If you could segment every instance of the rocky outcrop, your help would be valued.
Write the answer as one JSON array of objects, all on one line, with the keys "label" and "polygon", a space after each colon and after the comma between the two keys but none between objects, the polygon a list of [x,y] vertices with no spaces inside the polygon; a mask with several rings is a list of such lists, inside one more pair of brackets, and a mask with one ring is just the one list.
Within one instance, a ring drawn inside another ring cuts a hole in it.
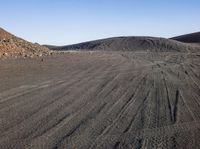
[{"label": "rocky outcrop", "polygon": [[31,57],[38,56],[49,55],[50,51],[47,47],[42,46],[36,43],[32,43],[20,38],[15,36],[1,28],[0,29],[0,57]]}]

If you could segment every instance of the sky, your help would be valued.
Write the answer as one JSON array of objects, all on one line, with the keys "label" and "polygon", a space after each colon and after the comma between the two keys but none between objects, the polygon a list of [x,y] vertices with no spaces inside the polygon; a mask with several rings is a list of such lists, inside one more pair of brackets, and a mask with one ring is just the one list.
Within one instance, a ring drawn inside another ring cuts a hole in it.
[{"label": "sky", "polygon": [[29,41],[43,44],[60,45],[64,45],[105,38],[119,36],[148,36],[163,37],[167,38],[188,33],[196,32],[200,31],[200,0],[0,0],[0,26],[10,32]]}]

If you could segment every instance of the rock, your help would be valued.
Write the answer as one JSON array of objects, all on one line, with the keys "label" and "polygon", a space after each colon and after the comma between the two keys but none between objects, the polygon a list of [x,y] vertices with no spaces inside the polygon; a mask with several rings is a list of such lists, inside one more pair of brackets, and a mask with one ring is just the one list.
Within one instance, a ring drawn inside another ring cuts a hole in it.
[{"label": "rock", "polygon": [[33,53],[31,56],[30,54],[30,58],[33,58],[34,57]]},{"label": "rock", "polygon": [[8,53],[5,52],[4,54],[3,52],[3,56],[8,56]]},{"label": "rock", "polygon": [[41,53],[37,55],[40,57],[42,57],[44,55]]},{"label": "rock", "polygon": [[53,52],[50,52],[49,55],[53,55]]}]

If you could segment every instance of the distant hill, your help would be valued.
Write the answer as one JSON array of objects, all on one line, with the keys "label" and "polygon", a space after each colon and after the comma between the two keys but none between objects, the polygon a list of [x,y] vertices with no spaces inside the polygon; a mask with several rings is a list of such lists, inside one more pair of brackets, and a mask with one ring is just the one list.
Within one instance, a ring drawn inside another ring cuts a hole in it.
[{"label": "distant hill", "polygon": [[179,36],[171,38],[171,39],[182,42],[189,43],[200,43],[200,32],[195,32],[197,33],[193,33]]},{"label": "distant hill", "polygon": [[114,37],[116,38],[111,38],[98,40],[92,41],[76,44],[64,46],[58,46],[46,45],[49,49],[54,50],[60,51],[75,50],[87,50],[94,51],[98,50],[103,51],[101,50],[108,51],[144,51],[167,52],[174,51],[181,52],[185,52],[189,50],[191,51],[195,51],[197,49],[190,46],[190,45],[175,41],[176,40],[162,38],[150,37]]},{"label": "distant hill", "polygon": [[3,56],[21,56],[28,57],[45,55],[49,53],[49,49],[46,47],[40,45],[36,43],[34,44],[32,43],[17,37],[14,35],[13,35],[5,30],[1,28],[0,29],[0,57]]}]

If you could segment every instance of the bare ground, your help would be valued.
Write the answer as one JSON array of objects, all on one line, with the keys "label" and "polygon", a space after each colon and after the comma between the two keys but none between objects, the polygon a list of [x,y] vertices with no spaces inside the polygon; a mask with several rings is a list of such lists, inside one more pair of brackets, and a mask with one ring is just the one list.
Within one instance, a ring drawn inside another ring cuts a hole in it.
[{"label": "bare ground", "polygon": [[55,149],[66,148],[70,149],[117,148],[143,149],[162,148],[200,148],[200,54],[196,53],[164,52],[101,52],[87,53],[70,53],[42,58],[27,59],[9,60],[0,60],[0,148],[5,149],[13,148],[18,149],[28,148],[29,149]]}]

